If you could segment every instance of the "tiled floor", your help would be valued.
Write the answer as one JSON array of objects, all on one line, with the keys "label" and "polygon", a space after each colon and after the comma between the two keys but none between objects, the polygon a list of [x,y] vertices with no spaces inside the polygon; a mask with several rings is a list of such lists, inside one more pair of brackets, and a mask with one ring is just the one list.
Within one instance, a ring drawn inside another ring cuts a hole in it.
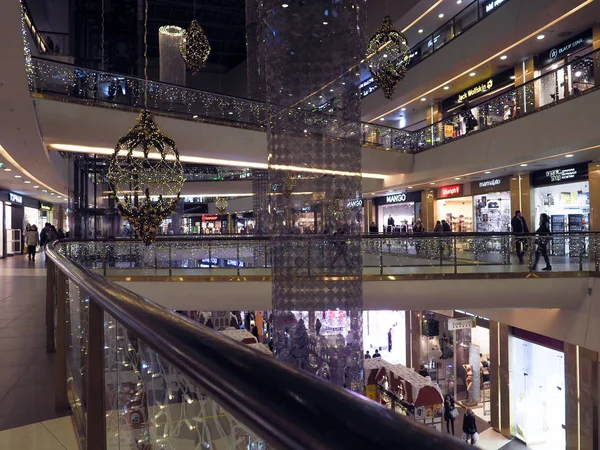
[{"label": "tiled floor", "polygon": [[63,417],[46,421],[40,422],[8,430],[0,431],[0,449],[7,450],[79,450],[71,419],[70,417]]},{"label": "tiled floor", "polygon": [[[0,431],[57,418],[62,415],[56,412],[54,406],[54,355],[45,353],[45,305],[46,275],[43,255],[38,255],[36,262],[29,262],[25,256],[16,256],[0,260]],[[2,446],[0,440],[0,448],[11,448]]]}]

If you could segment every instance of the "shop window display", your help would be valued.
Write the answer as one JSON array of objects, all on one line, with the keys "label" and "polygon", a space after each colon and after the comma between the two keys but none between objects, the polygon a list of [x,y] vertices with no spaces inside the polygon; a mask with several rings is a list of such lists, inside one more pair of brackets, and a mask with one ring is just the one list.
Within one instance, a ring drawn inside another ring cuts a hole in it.
[{"label": "shop window display", "polygon": [[511,211],[510,196],[510,192],[503,192],[501,193],[493,193],[482,195],[478,195],[474,196],[475,215],[475,232],[506,232],[510,231]]},{"label": "shop window display", "polygon": [[435,214],[436,220],[446,220],[450,225],[453,232],[473,232],[473,202],[472,197],[461,197],[463,198],[443,199],[437,201]]},{"label": "shop window display", "polygon": [[[421,346],[422,364],[428,372],[432,380],[438,383],[443,394],[449,394],[454,396],[454,338],[452,333],[448,331],[448,317],[436,313],[426,312],[422,321]],[[429,325],[436,322],[438,323],[434,326]]]},{"label": "shop window display", "polygon": [[387,361],[394,364],[401,364],[406,365],[406,326],[405,311],[363,311],[363,347],[365,352],[369,350],[370,356],[377,350],[381,353],[382,357]]}]

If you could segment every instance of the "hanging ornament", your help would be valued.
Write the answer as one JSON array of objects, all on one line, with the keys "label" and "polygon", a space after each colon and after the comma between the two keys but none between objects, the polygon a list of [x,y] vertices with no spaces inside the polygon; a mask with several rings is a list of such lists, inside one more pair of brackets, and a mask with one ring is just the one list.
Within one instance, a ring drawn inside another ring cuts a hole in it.
[{"label": "hanging ornament", "polygon": [[189,69],[191,70],[194,75],[204,66],[211,52],[211,46],[202,28],[194,18],[187,30],[184,31],[180,44],[180,53]]},{"label": "hanging ornament", "polygon": [[404,34],[399,30],[393,26],[391,17],[386,15],[383,20],[383,24],[372,36],[367,47],[367,53],[369,70],[375,81],[378,87],[382,89],[386,98],[390,100],[393,95],[395,87],[405,76],[410,59],[410,48],[407,40]]},{"label": "hanging ornament", "polygon": [[297,181],[297,176],[295,172],[290,171],[286,171],[283,175],[282,180],[282,194],[285,198],[289,199],[296,187]]},{"label": "hanging ornament", "polygon": [[113,154],[110,160],[107,177],[114,196],[119,214],[130,222],[136,233],[145,244],[149,245],[155,240],[158,228],[163,221],[175,211],[185,179],[175,142],[160,130],[149,110],[145,109],[138,116],[136,125],[124,136],[118,140]]},{"label": "hanging ornament", "polygon": [[219,197],[216,202],[215,206],[219,214],[223,214],[225,213],[228,206],[228,204],[227,200],[223,197]]}]

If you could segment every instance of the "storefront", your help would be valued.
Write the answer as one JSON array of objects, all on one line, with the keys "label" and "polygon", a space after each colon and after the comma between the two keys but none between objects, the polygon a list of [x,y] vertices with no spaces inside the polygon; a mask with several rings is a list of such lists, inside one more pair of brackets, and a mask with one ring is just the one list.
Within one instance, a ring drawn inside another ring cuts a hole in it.
[{"label": "storefront", "polygon": [[509,380],[511,412],[510,417],[511,434],[533,448],[537,445],[547,448],[566,448],[565,358],[562,342],[513,328],[509,341]]},{"label": "storefront", "polygon": [[228,215],[224,215],[202,215],[200,224],[201,234],[228,234]]},{"label": "storefront", "polygon": [[[549,215],[551,231],[556,233],[563,232],[578,232],[589,231],[590,198],[588,176],[588,163],[582,163],[569,166],[565,166],[553,169],[537,171],[531,174],[531,182],[534,194],[534,223],[529,227],[532,232],[537,226],[540,214],[544,213]],[[552,255],[569,255],[569,243],[564,238],[556,237],[552,240]]]},{"label": "storefront", "polygon": [[307,205],[293,211],[294,217],[294,221],[293,228],[297,231],[302,234],[319,233],[319,228],[318,224],[320,205]]},{"label": "storefront", "polygon": [[253,212],[246,212],[248,213],[243,213],[232,216],[232,220],[235,220],[235,234],[253,234],[255,225],[255,221]]},{"label": "storefront", "polygon": [[181,220],[183,234],[202,234],[202,216],[207,215],[208,211],[208,204],[200,202],[191,202],[186,200],[183,204],[183,212]]},{"label": "storefront", "polygon": [[381,354],[384,359],[393,364],[399,364],[406,365],[407,357],[406,351],[407,347],[406,336],[406,316],[405,311],[385,311],[377,310],[375,311],[363,311],[363,347],[365,352],[369,351],[372,356],[377,349]]},{"label": "storefront", "polygon": [[39,201],[39,212],[38,229],[48,223],[54,224],[56,227],[57,225],[54,220],[54,209],[53,205],[45,202]]},{"label": "storefront", "polygon": [[412,232],[412,228],[416,220],[420,217],[421,209],[421,200],[422,198],[421,191],[416,192],[410,192],[387,195],[388,196],[374,198],[373,202],[376,206],[377,210],[377,221],[378,231],[390,233],[396,232],[401,233]]},{"label": "storefront", "polygon": [[491,179],[471,182],[471,193],[473,194],[474,216],[474,232],[509,232],[512,215],[511,210],[510,177],[500,177]]},{"label": "storefront", "polygon": [[349,210],[352,215],[349,220],[349,224],[356,224],[357,231],[362,233],[368,231],[368,225],[365,230],[364,224],[365,210],[364,211],[365,202],[363,198],[358,198],[347,201],[346,205],[346,209]]},{"label": "storefront", "polygon": [[473,232],[473,198],[469,196],[464,196],[464,185],[452,185],[439,188],[438,193],[438,199],[435,203],[434,214],[435,219],[440,221],[445,220],[450,226],[452,231],[457,232]]}]

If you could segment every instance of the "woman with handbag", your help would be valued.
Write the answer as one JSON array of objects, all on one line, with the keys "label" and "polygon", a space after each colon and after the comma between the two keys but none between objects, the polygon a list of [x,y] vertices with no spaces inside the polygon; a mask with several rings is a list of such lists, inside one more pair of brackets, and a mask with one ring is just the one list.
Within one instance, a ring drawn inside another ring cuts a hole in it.
[{"label": "woman with handbag", "polygon": [[454,399],[450,395],[446,395],[444,399],[444,419],[446,423],[447,433],[450,433],[450,424],[452,429],[452,434],[454,437],[455,433],[454,422],[459,413],[455,406]]},{"label": "woman with handbag", "polygon": [[548,215],[543,212],[540,216],[539,228],[535,231],[538,236],[536,239],[537,248],[535,254],[535,260],[531,268],[532,271],[536,270],[537,263],[542,255],[544,259],[547,266],[541,270],[547,271],[551,271],[552,267],[547,253],[547,246],[550,240],[550,230],[549,226],[550,222],[550,219]]},{"label": "woman with handbag", "polygon": [[475,445],[479,440],[479,436],[477,431],[476,420],[474,413],[471,409],[467,409],[463,419],[463,440],[468,443],[470,440],[471,445]]}]

